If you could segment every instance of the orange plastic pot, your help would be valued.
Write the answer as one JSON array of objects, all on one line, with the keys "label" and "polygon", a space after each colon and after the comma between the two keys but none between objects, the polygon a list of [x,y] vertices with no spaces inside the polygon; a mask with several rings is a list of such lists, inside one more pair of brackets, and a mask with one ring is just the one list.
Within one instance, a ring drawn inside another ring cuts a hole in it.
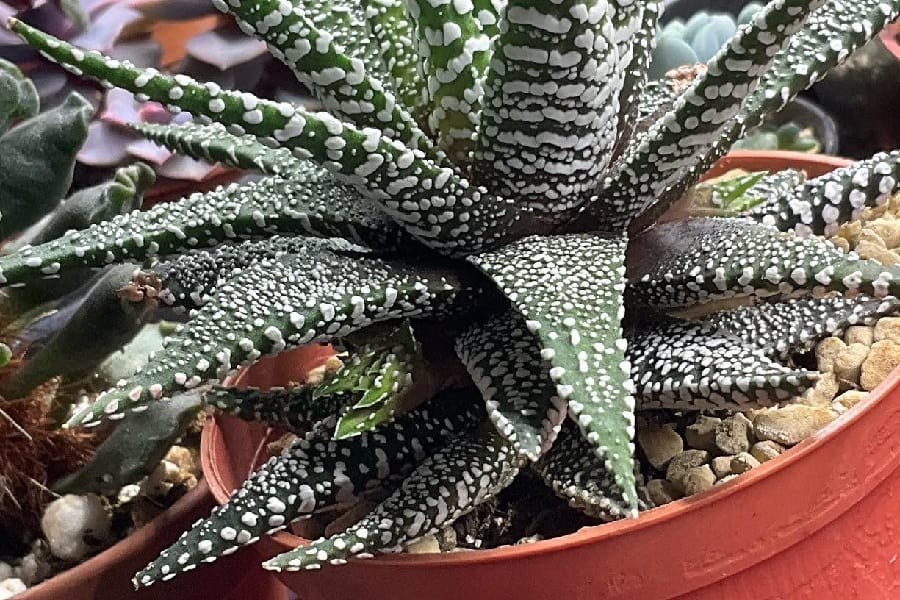
[{"label": "orange plastic pot", "polygon": [[[530,544],[482,551],[426,555],[388,555],[321,570],[278,574],[279,578],[305,600],[400,600],[423,597],[431,600],[486,599],[551,600],[896,600],[900,595],[900,373],[896,371],[869,396],[822,431],[777,458],[713,490],[642,513],[639,518],[583,529],[570,535]],[[266,429],[230,418],[217,418],[206,427],[201,450],[208,480],[216,498],[223,503],[265,453]],[[807,168],[813,176],[848,162],[840,159],[802,154],[743,152],[729,156],[714,167],[713,174],[735,167],[779,169],[788,166]],[[261,560],[303,544],[303,538],[281,532],[255,546]],[[264,385],[280,384],[270,365],[250,368],[238,381]]]},{"label": "orange plastic pot", "polygon": [[128,537],[81,564],[39,584],[16,596],[18,600],[287,600],[287,589],[273,577],[259,568],[257,559],[251,554],[235,553],[210,566],[210,570],[192,571],[172,580],[135,592],[130,579],[164,549],[176,540],[180,534],[198,519],[207,515],[215,504],[205,479],[170,508]]}]

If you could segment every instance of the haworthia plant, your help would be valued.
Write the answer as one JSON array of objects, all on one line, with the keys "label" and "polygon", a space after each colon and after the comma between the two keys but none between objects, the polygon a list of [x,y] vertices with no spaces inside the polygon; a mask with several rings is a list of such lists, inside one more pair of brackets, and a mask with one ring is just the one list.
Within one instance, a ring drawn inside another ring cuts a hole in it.
[{"label": "haworthia plant", "polygon": [[[64,67],[208,120],[209,127],[141,127],[152,139],[190,156],[211,158],[266,174],[261,181],[186,198],[163,209],[126,215],[0,259],[4,283],[28,286],[50,268],[56,271],[129,259],[155,259],[161,299],[191,309],[192,319],[173,336],[164,353],[70,421],[71,426],[113,418],[220,379],[235,367],[312,341],[341,343],[351,351],[350,365],[379,365],[362,397],[377,398],[402,383],[410,361],[358,353],[344,340],[380,321],[441,321],[423,347],[453,347],[488,407],[468,427],[420,441],[429,418],[416,411],[366,424],[356,436],[336,440],[333,425],[351,401],[337,394],[312,410],[308,388],[259,393],[216,390],[206,400],[243,415],[308,427],[307,437],[263,468],[231,499],[139,574],[135,585],[146,586],[232,551],[357,489],[366,477],[403,484],[358,525],[265,564],[272,569],[316,568],[399,548],[475,508],[530,462],[555,493],[593,516],[609,519],[637,514],[633,448],[635,407],[710,408],[785,402],[817,377],[789,363],[789,354],[854,322],[894,310],[900,271],[837,249],[819,237],[835,222],[898,191],[898,154],[888,154],[809,181],[758,175],[720,213],[686,214],[655,227],[656,221],[738,137],[837,64],[900,13],[900,0],[774,0],[750,18],[704,67],[688,68],[679,81],[645,83],[659,7],[653,2],[579,0],[433,3],[414,0],[346,0],[325,2],[216,2],[268,45],[320,99],[327,112],[316,113],[129,64],[71,46],[14,20],[12,29]],[[676,320],[664,311],[742,294],[751,307],[697,322]],[[849,294],[842,302],[776,305],[789,295],[818,301],[829,291]],[[797,328],[801,335],[780,335],[771,347],[753,337],[775,326]]]}]

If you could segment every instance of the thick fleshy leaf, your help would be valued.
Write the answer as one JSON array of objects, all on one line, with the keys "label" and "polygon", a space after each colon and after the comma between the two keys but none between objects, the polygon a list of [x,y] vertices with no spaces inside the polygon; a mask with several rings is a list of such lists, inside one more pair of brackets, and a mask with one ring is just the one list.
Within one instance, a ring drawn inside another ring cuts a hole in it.
[{"label": "thick fleshy leaf", "polygon": [[638,506],[632,464],[634,425],[634,403],[620,322],[623,315],[624,267],[625,239],[589,234],[525,238],[494,251],[470,257],[471,261],[492,278],[524,318],[527,329],[537,336],[541,344],[541,357],[552,365],[549,372],[560,398],[568,403],[568,413],[575,420],[601,460],[615,477],[616,484],[632,507]]},{"label": "thick fleshy leaf", "polygon": [[125,418],[97,449],[94,455],[82,468],[58,481],[53,485],[53,491],[59,494],[85,494],[90,492],[111,495],[117,494],[123,486],[137,482],[152,471],[165,456],[169,449],[196,419],[200,408],[200,398],[194,394],[185,394],[174,397],[171,401],[155,403],[142,413],[132,413]]},{"label": "thick fleshy leaf", "polygon": [[660,119],[628,152],[623,161],[604,183],[599,197],[612,230],[620,229],[657,200],[663,191],[682,182],[690,167],[700,160],[729,128],[747,94],[755,88],[762,72],[771,65],[778,51],[786,45],[792,34],[799,30],[811,11],[824,0],[779,0],[768,5],[765,10],[756,13],[748,26],[744,26],[708,63],[708,70],[697,78],[677,100],[673,110]]},{"label": "thick fleshy leaf", "polygon": [[369,558],[376,552],[396,552],[412,541],[440,530],[496,494],[510,483],[519,470],[519,457],[495,431],[461,436],[449,441],[417,467],[393,494],[380,504],[368,515],[345,531],[328,538],[320,538],[307,545],[277,556],[263,564],[264,568],[277,571],[292,571],[320,568],[323,564],[342,565],[351,557]]},{"label": "thick fleshy leaf", "polygon": [[859,161],[810,180],[779,196],[773,196],[766,202],[754,208],[747,215],[765,224],[774,226],[782,230],[792,229],[799,235],[818,235],[831,236],[836,232],[840,223],[859,218],[864,208],[881,205],[900,189],[900,150],[889,153],[880,153],[867,160]]},{"label": "thick fleshy leaf", "polygon": [[94,423],[103,418],[119,418],[128,410],[141,409],[154,400],[197,387],[206,380],[218,381],[238,365],[250,364],[264,354],[276,354],[291,347],[339,338],[376,322],[397,318],[439,314],[468,305],[479,292],[470,279],[473,274],[445,269],[441,264],[411,266],[403,262],[345,255],[329,250],[326,242],[315,244],[311,239],[294,253],[260,261],[235,273],[235,277],[219,285],[210,300],[194,313],[188,326],[183,325],[167,340],[166,352],[158,355],[136,376],[99,396],[93,404],[72,418],[66,425]]},{"label": "thick fleshy leaf", "polygon": [[[321,25],[332,26],[343,17],[353,18],[349,12],[328,13],[332,1],[316,7],[313,2],[296,4],[286,12],[281,0],[258,0],[230,3],[220,0],[213,2],[221,10],[232,14],[245,32],[258,37],[267,43],[271,53],[289,67],[300,82],[315,94],[329,113],[345,122],[352,123],[360,128],[373,128],[413,149],[425,151],[433,160],[443,161],[433,149],[431,142],[410,115],[372,74],[373,62],[366,63],[366,56],[352,56],[344,53],[344,48],[331,32],[332,27],[323,31],[313,19],[315,15],[321,15]],[[365,45],[369,40],[364,21],[359,23],[355,38],[344,40],[355,46]]]},{"label": "thick fleshy leaf", "polygon": [[340,238],[319,239],[302,237],[283,237],[275,235],[268,238],[249,240],[239,244],[223,244],[211,250],[194,251],[182,254],[170,262],[154,266],[162,281],[159,299],[170,305],[178,307],[195,308],[204,304],[215,295],[219,285],[229,280],[241,270],[265,260],[278,260],[288,255],[306,252],[308,248],[352,253],[367,253],[366,249],[352,244]]},{"label": "thick fleshy leaf", "polygon": [[511,310],[495,316],[482,323],[475,323],[455,340],[457,353],[485,400],[489,417],[497,430],[517,451],[533,461],[538,459],[551,445],[566,414],[566,402],[560,398],[550,374],[551,363],[542,358],[540,340],[528,329],[522,316]]},{"label": "thick fleshy leaf", "polygon": [[438,146],[457,164],[468,164],[474,143],[483,94],[482,82],[490,57],[490,41],[477,14],[478,8],[473,2],[458,2],[434,3],[429,0],[408,0],[407,5],[408,13],[413,19],[418,40],[419,72],[424,89],[428,128],[437,141]]},{"label": "thick fleshy leaf", "polygon": [[89,103],[77,94],[72,94],[59,106],[21,123],[6,132],[0,139],[0,229],[0,239],[7,238],[39,220],[52,210],[67,193],[72,177],[77,151],[86,138],[88,122],[93,111]]},{"label": "thick fleshy leaf", "polygon": [[[131,265],[118,265],[90,280],[84,294],[70,299],[75,308],[69,313],[59,307],[45,316],[51,319],[58,313],[72,315],[53,332],[53,336],[37,352],[32,348],[33,355],[0,384],[0,397],[7,399],[22,398],[38,385],[57,375],[70,376],[85,376],[101,363],[103,359],[123,345],[137,333],[156,308],[152,298],[142,294],[135,297],[124,294],[123,289],[131,280],[135,267]],[[30,326],[42,328],[40,320]],[[30,337],[30,333],[22,332],[22,337]]]},{"label": "thick fleshy leaf", "polygon": [[484,417],[475,402],[449,395],[437,397],[419,409],[401,417],[376,433],[365,433],[346,440],[323,440],[315,437],[299,438],[279,456],[272,458],[243,483],[225,505],[216,508],[208,518],[199,521],[156,559],[134,577],[135,586],[146,587],[157,581],[170,579],[178,573],[215,560],[257,540],[262,535],[276,532],[324,507],[353,499],[375,489],[396,486],[396,481],[429,455],[443,446],[448,440],[477,426]]},{"label": "thick fleshy leaf", "polygon": [[215,386],[204,395],[204,402],[247,421],[261,421],[272,425],[281,426],[291,431],[302,434],[314,430],[318,432],[333,430],[336,423],[336,418],[351,400],[349,393],[337,393],[329,395],[315,395],[317,386],[307,385],[300,385],[288,388],[276,387],[264,391],[254,388],[226,388]]},{"label": "thick fleshy leaf", "polygon": [[484,87],[484,97],[473,170],[497,193],[516,198],[519,203],[539,211],[549,218],[559,218],[559,213],[577,204],[582,194],[594,188],[610,160],[618,136],[619,98],[624,83],[626,66],[618,63],[613,22],[607,3],[593,0],[565,0],[549,3],[536,0],[512,0],[505,9],[505,25],[496,43]]},{"label": "thick fleshy leaf", "polygon": [[383,66],[388,73],[387,80],[390,84],[398,101],[411,113],[415,115],[423,101],[417,73],[417,54],[414,42],[415,34],[413,26],[406,12],[403,0],[361,0],[360,4],[364,7],[366,19],[374,42],[377,46]]},{"label": "thick fleshy leaf", "polygon": [[252,136],[234,136],[228,133],[223,126],[217,124],[203,125],[188,123],[177,125],[165,125],[150,123],[134,123],[133,128],[145,137],[173,151],[195,158],[239,168],[253,170],[272,175],[287,175],[299,168],[309,171],[313,169],[294,157],[288,150],[280,148],[273,149],[261,144]]},{"label": "thick fleshy leaf", "polygon": [[559,496],[567,501],[569,505],[591,516],[605,520],[612,520],[633,515],[633,508],[622,494],[611,473],[607,470],[603,461],[599,460],[572,420],[568,420],[563,423],[558,437],[549,451],[533,467],[549,487]]},{"label": "thick fleshy leaf", "polygon": [[725,219],[696,218],[685,221],[664,223],[648,230],[633,239],[628,256],[629,294],[638,305],[658,307],[680,307],[738,295],[769,296],[807,290],[820,295],[826,291],[836,291],[852,295],[859,293],[880,297],[900,294],[900,267],[881,264],[873,260],[862,260],[854,253],[845,253],[826,240],[816,237],[801,237],[743,219]]},{"label": "thick fleshy leaf", "polygon": [[22,74],[21,70],[13,63],[0,59],[0,136],[4,133],[10,123],[20,119],[33,117],[39,112],[39,100],[36,88],[32,82]]},{"label": "thick fleshy leaf", "polygon": [[643,2],[631,0],[615,0],[612,4],[616,7],[613,19],[614,31],[614,41],[619,59],[618,69],[623,72],[625,78],[619,93],[619,121],[617,127],[619,148],[631,140],[640,111],[639,107],[643,104],[646,111],[647,101],[645,91],[650,60],[656,38],[655,34],[660,10],[659,3],[655,0]]},{"label": "thick fleshy leaf", "polygon": [[327,237],[339,236],[378,247],[393,247],[402,240],[401,230],[377,211],[367,210],[352,188],[327,184],[270,178],[260,182],[242,185],[235,184],[206,193],[197,193],[176,202],[157,205],[146,211],[135,211],[66,235],[38,246],[0,257],[0,282],[10,285],[24,285],[30,280],[85,266],[99,266],[115,261],[138,260],[216,245],[223,241],[252,238],[262,234],[289,233]]},{"label": "thick fleshy leaf", "polygon": [[151,69],[140,70],[125,62],[112,61],[92,52],[84,52],[14,19],[9,23],[12,29],[51,58],[69,69],[190,112],[212,118],[222,124],[240,127],[241,131],[260,137],[262,142],[290,148],[298,158],[313,160],[328,169],[341,181],[354,184],[415,237],[430,247],[451,254],[467,254],[495,245],[513,235],[512,228],[524,213],[512,201],[492,195],[485,187],[471,184],[450,168],[442,166],[425,157],[421,151],[411,150],[398,142],[382,136],[378,130],[367,128],[360,130],[325,113],[312,113],[295,106],[258,99],[246,93],[224,91],[215,84],[202,85],[184,75],[168,76]]},{"label": "thick fleshy leaf", "polygon": [[819,373],[787,367],[770,359],[763,349],[709,323],[665,319],[660,323],[636,330],[630,337],[628,357],[632,365],[632,376],[636,389],[637,402],[640,409],[662,408],[684,410],[712,410],[727,409],[743,411],[784,401],[796,396],[815,383]]},{"label": "thick fleshy leaf", "polygon": [[792,299],[777,303],[767,303],[714,313],[704,318],[705,322],[742,338],[744,342],[760,347],[770,355],[785,361],[792,353],[811,350],[823,337],[841,335],[849,327],[855,325],[871,325],[876,319],[900,311],[900,300],[892,296],[877,299],[864,296],[846,298],[838,297]]},{"label": "thick fleshy leaf", "polygon": [[8,253],[29,245],[35,246],[64,235],[68,231],[85,229],[91,225],[141,208],[143,191],[155,182],[155,175],[150,167],[142,163],[136,163],[117,170],[110,181],[78,191],[61,202],[59,206],[37,224],[24,232],[9,244],[4,246],[3,253]]}]

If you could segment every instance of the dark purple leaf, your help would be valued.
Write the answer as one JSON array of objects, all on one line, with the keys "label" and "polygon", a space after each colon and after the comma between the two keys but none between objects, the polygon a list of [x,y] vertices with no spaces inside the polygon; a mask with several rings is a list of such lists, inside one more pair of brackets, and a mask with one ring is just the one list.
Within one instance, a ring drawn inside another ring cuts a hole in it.
[{"label": "dark purple leaf", "polygon": [[173,155],[169,160],[158,169],[158,174],[161,176],[174,179],[186,180],[199,182],[211,176],[218,170],[216,166],[200,161],[180,155]]},{"label": "dark purple leaf", "polygon": [[223,71],[252,60],[268,52],[265,43],[250,37],[232,27],[226,26],[198,34],[187,41],[186,48],[188,54]]},{"label": "dark purple leaf", "polygon": [[102,121],[94,121],[89,126],[87,139],[77,156],[79,162],[89,165],[98,167],[116,165],[121,163],[129,157],[126,147],[129,142],[133,140],[133,134],[129,135],[128,130],[122,130]]},{"label": "dark purple leaf", "polygon": [[149,19],[156,20],[186,20],[214,14],[218,14],[209,0],[129,0],[128,5],[138,10]]},{"label": "dark purple leaf", "polygon": [[102,12],[92,20],[87,30],[71,39],[71,43],[86,49],[104,52],[113,47],[124,29],[142,19],[141,13],[121,4],[115,4]]}]

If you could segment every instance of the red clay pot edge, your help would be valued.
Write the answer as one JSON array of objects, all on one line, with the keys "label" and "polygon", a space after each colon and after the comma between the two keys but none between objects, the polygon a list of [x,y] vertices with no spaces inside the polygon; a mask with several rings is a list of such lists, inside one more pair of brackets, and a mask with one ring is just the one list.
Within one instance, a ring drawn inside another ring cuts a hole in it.
[{"label": "red clay pot edge", "polygon": [[[840,435],[842,429],[863,419],[891,389],[900,385],[900,370],[894,372],[863,401],[817,434],[785,453],[785,458],[768,462],[736,480],[704,494],[675,502],[643,513],[638,521],[623,521],[584,529],[569,535],[528,545],[445,555],[386,555],[369,562],[385,567],[423,565],[434,567],[513,560],[566,547],[588,545],[600,539],[620,536],[630,531],[637,531],[720,502],[725,502],[732,495],[786,469],[793,463]],[[777,169],[789,166],[805,168],[812,177],[847,164],[847,159],[792,152],[736,151],[723,158],[712,168],[707,176],[713,176],[732,168],[763,169]],[[780,547],[770,548],[767,556],[755,555],[752,564],[771,556],[831,522],[852,507],[854,503],[882,482],[888,473],[900,466],[900,451],[891,459],[867,474],[862,485],[857,485],[844,503],[834,504],[782,537]],[[205,454],[220,433],[214,427],[206,427],[202,444],[205,471],[210,466],[208,478],[214,495],[219,502],[224,502],[230,493],[221,488],[221,475]],[[301,538],[282,532],[273,537],[275,541],[288,547],[293,547],[307,542]],[[740,571],[750,565],[732,564],[726,576]],[[697,581],[692,590],[710,582]],[[236,381],[244,378],[242,372]]]}]

